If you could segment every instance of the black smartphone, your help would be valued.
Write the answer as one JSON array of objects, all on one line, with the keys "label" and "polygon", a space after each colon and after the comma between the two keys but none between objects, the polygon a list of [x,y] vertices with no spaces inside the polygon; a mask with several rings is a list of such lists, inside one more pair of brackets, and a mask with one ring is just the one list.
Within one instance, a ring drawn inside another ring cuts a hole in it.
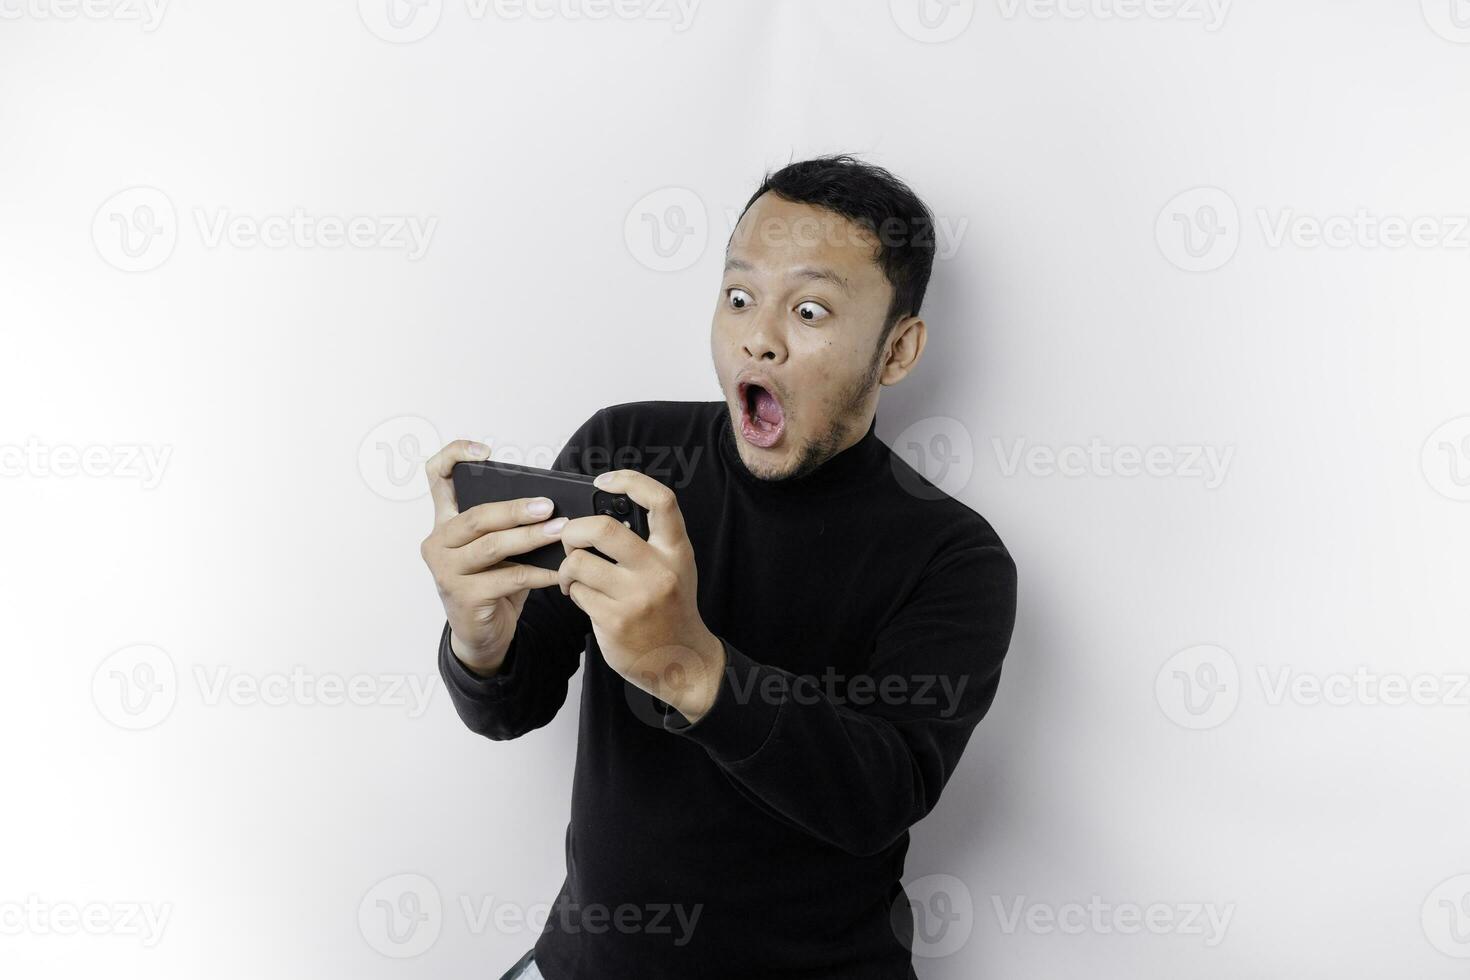
[{"label": "black smartphone", "polygon": [[[488,502],[541,496],[553,501],[553,510],[546,520],[559,517],[574,518],[605,514],[623,523],[646,541],[649,536],[647,511],[625,494],[604,491],[594,486],[592,476],[544,469],[492,460],[458,462],[453,468],[451,477],[459,511]],[[553,570],[558,569],[566,554],[560,539],[520,555],[510,556],[507,561]],[[596,548],[589,548],[591,552],[605,558]]]}]

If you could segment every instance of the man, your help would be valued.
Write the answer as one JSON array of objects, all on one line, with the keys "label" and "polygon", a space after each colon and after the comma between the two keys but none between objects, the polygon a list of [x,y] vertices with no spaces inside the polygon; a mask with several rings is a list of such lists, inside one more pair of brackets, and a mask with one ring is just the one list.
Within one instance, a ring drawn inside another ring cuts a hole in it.
[{"label": "man", "polygon": [[[732,237],[711,333],[712,356],[723,398],[712,402],[647,401],[604,407],[575,432],[554,468],[591,474],[650,510],[648,541],[606,515],[551,522],[525,498],[456,511],[450,478],[454,463],[488,456],[487,446],[453,442],[428,462],[437,520],[422,549],[447,610],[438,663],[454,704],[468,728],[492,739],[511,739],[548,723],[565,701],[569,676],[585,663],[564,883],[536,945],[505,977],[588,978],[911,978],[912,919],[901,882],[910,826],[933,809],[975,726],[993,701],[1015,618],[1015,565],[984,518],[934,487],[875,437],[878,391],[912,374],[925,348],[926,328],[918,314],[933,263],[932,216],[920,200],[889,172],[842,155],[794,163],[767,177],[746,206]],[[514,558],[546,542],[558,536],[567,556],[556,572],[515,564]]]}]

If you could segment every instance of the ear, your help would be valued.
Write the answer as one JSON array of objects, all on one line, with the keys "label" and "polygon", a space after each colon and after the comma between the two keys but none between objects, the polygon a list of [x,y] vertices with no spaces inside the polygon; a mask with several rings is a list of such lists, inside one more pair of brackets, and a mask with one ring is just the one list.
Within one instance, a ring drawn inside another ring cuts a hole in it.
[{"label": "ear", "polygon": [[887,354],[879,380],[880,385],[891,386],[902,380],[916,367],[922,355],[926,341],[926,325],[919,316],[908,316],[894,326],[887,348]]}]

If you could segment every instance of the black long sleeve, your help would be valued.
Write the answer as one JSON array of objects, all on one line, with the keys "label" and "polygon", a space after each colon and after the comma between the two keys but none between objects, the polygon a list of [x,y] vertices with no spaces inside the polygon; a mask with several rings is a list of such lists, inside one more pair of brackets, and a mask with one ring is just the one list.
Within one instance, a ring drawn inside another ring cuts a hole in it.
[{"label": "black long sleeve", "polygon": [[557,467],[590,473],[625,467],[645,472],[674,489],[697,561],[699,614],[724,645],[727,663],[714,704],[695,724],[625,681],[604,661],[586,616],[554,587],[531,592],[501,672],[489,680],[472,676],[449,651],[447,628],[440,636],[439,663],[455,708],[471,729],[493,739],[514,738],[550,721],[566,699],[567,681],[581,663],[584,669],[564,882],[536,946],[536,962],[548,980],[783,977],[789,980],[912,980],[908,900],[901,884],[911,825],[932,811],[997,693],[1016,613],[1016,566],[994,530],[976,511],[941,492],[886,448],[871,425],[862,439],[798,480],[762,481],[743,466],[725,402],[654,401],[608,406],[588,420],[558,458]]},{"label": "black long sleeve", "polygon": [[860,685],[851,677],[832,684],[757,662],[759,651],[743,651],[724,641],[728,664],[713,706],[692,726],[676,711],[666,715],[665,729],[697,742],[749,795],[801,829],[856,856],[880,853],[932,809],[976,726],[994,699],[1013,624],[1016,592],[1014,563],[1004,548],[978,542],[954,548],[928,570],[914,595],[878,634],[871,666]]}]

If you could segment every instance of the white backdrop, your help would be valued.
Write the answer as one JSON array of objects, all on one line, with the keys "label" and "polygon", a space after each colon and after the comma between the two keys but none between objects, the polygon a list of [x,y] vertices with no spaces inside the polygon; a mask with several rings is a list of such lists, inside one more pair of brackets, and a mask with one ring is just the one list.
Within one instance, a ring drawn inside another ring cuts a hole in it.
[{"label": "white backdrop", "polygon": [[1470,230],[1470,12],[1462,1],[1273,3],[1218,0],[683,1],[451,0],[225,4],[188,0],[0,0],[0,467],[6,791],[0,817],[0,972],[13,977],[494,977],[530,945],[561,880],[579,679],[555,723],[514,743],[488,743],[461,728],[434,669],[441,609],[416,547],[431,523],[418,462],[442,440],[489,438],[502,458],[543,462],[594,409],[624,400],[718,398],[707,342],[725,236],[764,169],[819,152],[854,151],[899,173],[934,208],[941,228],[923,367],[880,401],[878,434],[995,523],[1020,568],[1020,614],[1000,693],[935,812],[916,828],[907,871],[924,916],[916,965],[922,978],[1464,976],[1470,951],[1465,598],[1470,582]]}]

